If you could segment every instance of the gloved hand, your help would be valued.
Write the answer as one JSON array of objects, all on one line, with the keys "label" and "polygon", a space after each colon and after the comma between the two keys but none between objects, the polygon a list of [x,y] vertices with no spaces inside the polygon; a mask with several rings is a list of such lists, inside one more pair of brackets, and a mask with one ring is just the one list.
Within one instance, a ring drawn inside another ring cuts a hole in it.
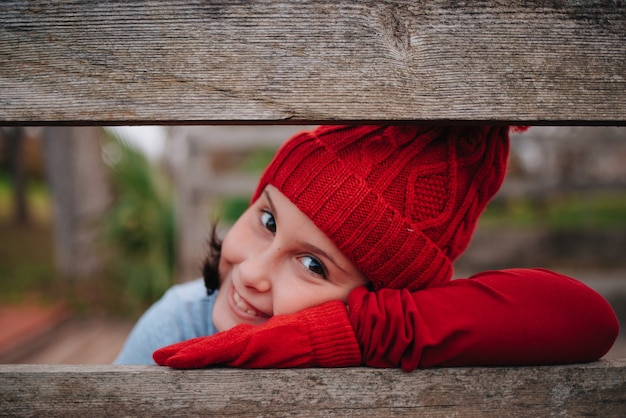
[{"label": "gloved hand", "polygon": [[290,368],[321,367],[345,367],[361,365],[361,354],[344,305],[341,301],[332,301],[294,314],[274,316],[262,325],[256,326],[241,324],[227,331],[221,332],[212,336],[196,338],[159,349],[152,354],[156,364],[182,369],[201,368],[213,365],[223,365],[247,368]]}]

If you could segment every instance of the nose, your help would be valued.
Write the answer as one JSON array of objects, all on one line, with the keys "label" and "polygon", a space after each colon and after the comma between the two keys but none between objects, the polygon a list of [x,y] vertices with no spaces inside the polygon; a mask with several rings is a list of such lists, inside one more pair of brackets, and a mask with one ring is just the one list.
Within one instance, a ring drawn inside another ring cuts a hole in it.
[{"label": "nose", "polygon": [[272,260],[268,250],[267,252],[257,254],[247,257],[244,261],[239,264],[239,275],[241,283],[246,287],[261,293],[267,292],[272,288],[271,271]]}]

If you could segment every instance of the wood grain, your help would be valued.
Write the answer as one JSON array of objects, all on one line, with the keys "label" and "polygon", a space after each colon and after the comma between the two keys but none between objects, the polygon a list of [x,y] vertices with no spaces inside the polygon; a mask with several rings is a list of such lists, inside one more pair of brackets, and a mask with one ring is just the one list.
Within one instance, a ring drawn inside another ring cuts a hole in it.
[{"label": "wood grain", "polygon": [[0,365],[0,409],[2,415],[37,416],[261,416],[417,416],[545,416],[554,415],[577,416],[623,416],[626,412],[626,360],[604,361],[583,365],[504,368],[449,368],[420,370],[410,373],[389,369],[348,368],[342,369],[266,370],[213,369],[181,371],[153,366],[66,366]]},{"label": "wood grain", "polygon": [[622,1],[511,1],[450,2],[441,0],[371,1],[301,1],[297,7],[286,1],[189,2],[68,0],[63,2],[7,0],[0,2],[0,123],[9,124],[269,123],[388,121],[446,122],[520,122],[538,124],[626,124],[626,3]]}]

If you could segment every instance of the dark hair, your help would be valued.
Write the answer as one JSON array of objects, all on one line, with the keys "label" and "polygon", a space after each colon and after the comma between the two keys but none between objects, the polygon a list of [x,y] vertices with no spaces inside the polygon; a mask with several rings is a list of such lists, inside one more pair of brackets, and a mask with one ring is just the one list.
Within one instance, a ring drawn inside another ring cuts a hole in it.
[{"label": "dark hair", "polygon": [[222,242],[217,235],[217,223],[214,223],[208,241],[208,252],[203,264],[202,271],[207,292],[208,295],[212,295],[219,286],[220,277],[219,276],[219,263],[221,254]]}]

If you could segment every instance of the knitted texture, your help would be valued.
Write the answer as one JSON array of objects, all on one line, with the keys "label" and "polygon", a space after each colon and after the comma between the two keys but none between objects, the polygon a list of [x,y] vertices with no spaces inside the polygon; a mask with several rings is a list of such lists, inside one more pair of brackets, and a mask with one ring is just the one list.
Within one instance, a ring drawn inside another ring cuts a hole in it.
[{"label": "knitted texture", "polygon": [[405,288],[413,291],[451,279],[453,261],[468,245],[480,214],[503,182],[508,154],[508,127],[356,126],[322,126],[311,132],[302,132],[293,137],[282,146],[262,176],[252,201],[257,199],[267,184],[272,184],[313,221],[366,276],[376,288]]},{"label": "knitted texture", "polygon": [[331,301],[293,314],[272,316],[268,321],[261,325],[240,324],[228,330],[214,335],[192,339],[161,348],[153,353],[153,358],[157,364],[183,369],[200,368],[212,365],[225,365],[234,367],[255,368],[335,367],[358,366],[362,361],[361,351],[350,322],[344,303],[339,301]]}]

